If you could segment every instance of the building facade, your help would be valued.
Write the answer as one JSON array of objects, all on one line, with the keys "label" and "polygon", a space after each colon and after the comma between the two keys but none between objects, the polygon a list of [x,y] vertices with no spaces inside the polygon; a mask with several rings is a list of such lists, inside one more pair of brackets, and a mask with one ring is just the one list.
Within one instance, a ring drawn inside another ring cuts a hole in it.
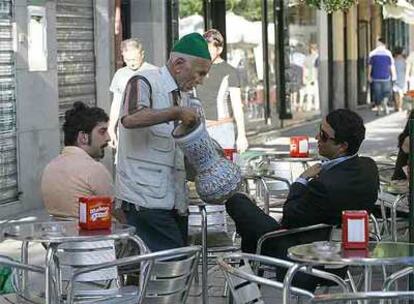
[{"label": "building facade", "polygon": [[112,8],[113,4],[111,0],[58,0],[54,1],[40,0],[1,0],[0,5],[0,60],[1,64],[0,75],[1,95],[0,144],[0,206],[2,217],[6,217],[43,206],[40,195],[40,180],[43,169],[47,163],[59,153],[61,147],[60,120],[64,111],[75,101],[80,100],[92,105],[97,105],[109,110],[110,100],[108,89],[113,70],[112,58],[113,46]]}]

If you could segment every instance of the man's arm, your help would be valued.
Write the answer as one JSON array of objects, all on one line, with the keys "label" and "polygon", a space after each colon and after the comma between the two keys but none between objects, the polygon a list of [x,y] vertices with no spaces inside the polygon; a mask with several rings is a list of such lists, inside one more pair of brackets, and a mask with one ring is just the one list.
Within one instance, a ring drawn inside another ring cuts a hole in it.
[{"label": "man's arm", "polygon": [[391,76],[391,80],[394,81],[396,81],[397,77],[396,68],[394,63],[392,63],[390,67]]},{"label": "man's arm", "polygon": [[113,97],[113,99],[110,110],[109,121],[108,128],[108,132],[111,138],[110,145],[115,148],[117,145],[116,127],[117,125],[120,113],[121,102],[121,98],[117,98],[116,94],[114,92]]},{"label": "man's arm", "polygon": [[128,83],[126,88],[123,114],[121,122],[124,127],[128,129],[137,128],[141,128],[177,120],[181,120],[184,125],[190,125],[196,122],[197,116],[196,109],[185,107],[176,107],[176,106],[164,109],[153,109],[151,101],[151,90],[147,83],[141,79],[137,78],[132,78]]},{"label": "man's arm", "polygon": [[282,227],[291,228],[306,226],[321,223],[325,221],[326,211],[329,206],[329,202],[325,187],[319,180],[311,180],[307,186],[300,183],[293,183],[288,197],[283,207]]},{"label": "man's arm", "polygon": [[236,122],[237,132],[237,138],[236,142],[237,148],[239,152],[244,152],[248,147],[248,143],[245,132],[244,115],[243,111],[243,107],[241,99],[241,91],[239,87],[230,87],[229,89],[231,102],[234,118]]},{"label": "man's arm", "polygon": [[372,66],[370,63],[368,66],[368,73],[367,78],[369,83],[373,82],[372,81],[371,72],[372,74]]},{"label": "man's arm", "polygon": [[190,125],[195,123],[197,118],[197,113],[196,109],[187,107],[179,107],[175,106],[167,109],[160,110],[147,108],[143,108],[139,110],[134,113],[122,117],[121,122],[124,127],[128,129],[137,128],[141,128],[159,124],[171,121],[180,120],[185,125]]},{"label": "man's arm", "polygon": [[119,117],[121,104],[122,94],[119,87],[119,75],[121,72],[121,70],[118,70],[113,77],[110,86],[109,90],[112,94],[113,97],[110,109],[109,121],[108,126],[108,132],[110,136],[111,140],[109,143],[110,147],[116,148],[117,144],[116,132],[116,128]]}]

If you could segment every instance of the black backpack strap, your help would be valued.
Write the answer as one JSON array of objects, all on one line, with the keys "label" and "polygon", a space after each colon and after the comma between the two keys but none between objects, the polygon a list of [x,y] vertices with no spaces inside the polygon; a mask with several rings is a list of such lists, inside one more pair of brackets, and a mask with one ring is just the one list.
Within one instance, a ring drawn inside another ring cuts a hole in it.
[{"label": "black backpack strap", "polygon": [[154,107],[153,106],[152,93],[152,87],[148,79],[145,77],[141,75],[138,74],[133,76],[129,79],[127,84],[125,88],[126,91],[124,97],[124,104],[128,96],[128,103],[129,101],[128,109],[134,109],[136,108],[136,104],[137,92],[136,87],[132,86],[131,88],[131,83],[136,80],[136,81],[141,80],[149,87],[149,91],[150,95],[149,98],[150,104],[150,108]]}]

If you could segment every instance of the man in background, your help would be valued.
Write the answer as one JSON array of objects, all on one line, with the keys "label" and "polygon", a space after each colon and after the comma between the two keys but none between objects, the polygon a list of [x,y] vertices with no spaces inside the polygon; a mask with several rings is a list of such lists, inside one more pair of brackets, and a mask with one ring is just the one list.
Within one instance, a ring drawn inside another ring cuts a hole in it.
[{"label": "man in background", "polygon": [[383,38],[379,38],[377,42],[377,46],[374,50],[370,52],[369,57],[368,76],[368,80],[371,84],[371,89],[372,99],[376,107],[377,115],[381,115],[381,111],[388,115],[388,102],[390,99],[392,91],[392,82],[396,80],[396,71],[393,57],[391,52],[387,49]]},{"label": "man in background", "polygon": [[121,42],[121,51],[124,62],[126,66],[117,70],[113,78],[110,86],[110,90],[113,94],[113,98],[110,111],[110,117],[108,131],[111,139],[110,146],[116,149],[118,141],[117,134],[119,114],[123,95],[127,83],[132,76],[138,72],[150,69],[154,69],[157,67],[144,61],[144,55],[145,55],[143,47],[139,40],[135,38],[125,40]]},{"label": "man in background", "polygon": [[248,146],[245,130],[243,107],[241,97],[240,81],[236,69],[226,62],[221,56],[224,44],[224,38],[218,30],[210,29],[203,35],[207,41],[212,63],[210,70],[204,81],[203,85],[197,87],[197,97],[201,100],[206,118],[208,131],[211,137],[217,141],[223,148],[236,148],[240,152],[244,152]]}]

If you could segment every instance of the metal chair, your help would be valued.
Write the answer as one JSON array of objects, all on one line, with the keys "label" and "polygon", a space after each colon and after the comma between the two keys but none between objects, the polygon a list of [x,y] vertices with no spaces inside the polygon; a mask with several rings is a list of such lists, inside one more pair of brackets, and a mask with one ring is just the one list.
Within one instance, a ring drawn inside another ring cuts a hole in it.
[{"label": "metal chair", "polygon": [[[132,295],[131,292],[135,286],[127,286],[122,288],[118,294],[109,296],[103,293],[95,301],[99,303],[149,303],[153,304],[160,303],[185,303],[197,268],[201,248],[198,246],[191,246],[145,254],[131,257],[127,257],[93,266],[87,267],[74,271],[68,286],[68,295],[67,304],[77,303],[79,293],[76,283],[79,277],[86,275],[90,273],[116,267],[139,264],[144,265],[141,271],[143,275],[140,284],[140,288],[137,294]],[[127,295],[124,296],[123,290],[127,290]]]},{"label": "metal chair", "polygon": [[[208,299],[208,284],[207,284],[209,272],[215,271],[215,267],[208,269],[209,265],[216,265],[215,260],[220,253],[240,251],[240,247],[235,240],[235,235],[231,236],[228,230],[227,221],[227,214],[224,205],[209,205],[205,204],[201,201],[196,201],[194,200],[192,205],[189,206],[189,243],[195,245],[202,245],[202,291],[203,303],[207,303]],[[226,294],[227,290],[226,285],[223,293]],[[198,280],[198,273],[195,279]]]},{"label": "metal chair", "polygon": [[[395,292],[391,291],[371,291],[373,292],[339,293],[327,294],[315,295],[310,301],[310,303],[352,303],[352,301],[367,300],[365,301],[382,300],[401,300],[405,299],[409,300],[414,298],[414,291],[399,291]],[[367,303],[372,303],[371,301]]]},{"label": "metal chair", "polygon": [[[405,219],[399,219],[397,216],[397,211],[399,211],[408,214],[408,207],[407,202],[408,196],[405,194],[400,194],[394,195],[380,190],[378,197],[377,204],[381,207],[382,225],[382,238],[389,238],[393,241],[398,241],[398,222]],[[388,208],[390,211],[390,216],[386,213]]]},{"label": "metal chair", "polygon": [[[223,272],[230,287],[235,304],[260,303],[264,303],[259,285],[263,285],[271,287],[282,292],[284,286],[282,282],[271,280],[255,274],[250,265],[255,264],[266,265],[266,267],[289,268],[296,264],[285,260],[265,256],[243,253],[235,253],[233,254],[227,254],[218,258],[217,262],[220,268]],[[347,284],[340,278],[333,274],[327,273],[323,271],[303,267],[302,271],[331,281],[336,284],[345,292],[349,290]],[[313,293],[303,289],[294,287],[290,287],[290,291],[295,295],[305,297],[307,300],[313,298]],[[239,267],[231,266],[236,259],[244,264]]]},{"label": "metal chair", "polygon": [[45,268],[40,266],[33,265],[21,263],[14,260],[6,256],[0,256],[0,266],[6,266],[12,268],[12,283],[16,293],[10,294],[0,295],[0,304],[7,303],[7,304],[16,303],[23,304],[37,302],[41,302],[42,299],[32,296],[29,291],[28,288],[24,288],[22,283],[23,273],[28,271],[40,274],[45,274]]},{"label": "metal chair", "polygon": [[267,215],[271,212],[282,212],[282,208],[284,203],[285,202],[291,186],[290,181],[287,179],[282,177],[266,175],[247,175],[243,177],[244,181],[243,183],[245,192],[252,196],[259,207],[263,206],[263,210]]},{"label": "metal chair", "polygon": [[[75,270],[82,268],[97,265],[104,263],[111,262],[116,260],[116,253],[114,241],[110,240],[108,241],[82,242],[74,242],[64,243],[59,246],[56,255],[54,259],[56,267],[55,271],[58,284],[58,288],[59,298],[65,299],[67,293],[66,288]],[[118,281],[119,275],[117,266],[93,272],[89,272],[77,277],[76,283],[78,291],[78,298],[89,299],[99,298],[104,294],[109,297],[121,294],[125,295],[128,293],[131,297],[138,295],[138,288],[130,288],[127,293],[125,290],[120,290]]]},{"label": "metal chair", "polygon": [[[301,244],[311,243],[317,241],[327,241],[331,240],[333,228],[333,226],[325,224],[318,224],[304,227],[289,229],[282,229],[266,233],[258,240],[256,250],[256,255],[266,255],[285,260],[289,260],[287,257],[287,251],[290,247]],[[313,280],[317,284],[321,286],[330,286],[332,282],[310,277],[301,274],[296,278],[298,279],[297,284],[302,285]],[[337,267],[323,270],[328,271],[336,274],[341,277],[345,277],[347,273],[347,267]],[[276,269],[277,279],[282,280],[285,274],[285,269]],[[267,271],[270,269],[262,269],[262,271]],[[353,282],[351,279],[351,287]]]}]

